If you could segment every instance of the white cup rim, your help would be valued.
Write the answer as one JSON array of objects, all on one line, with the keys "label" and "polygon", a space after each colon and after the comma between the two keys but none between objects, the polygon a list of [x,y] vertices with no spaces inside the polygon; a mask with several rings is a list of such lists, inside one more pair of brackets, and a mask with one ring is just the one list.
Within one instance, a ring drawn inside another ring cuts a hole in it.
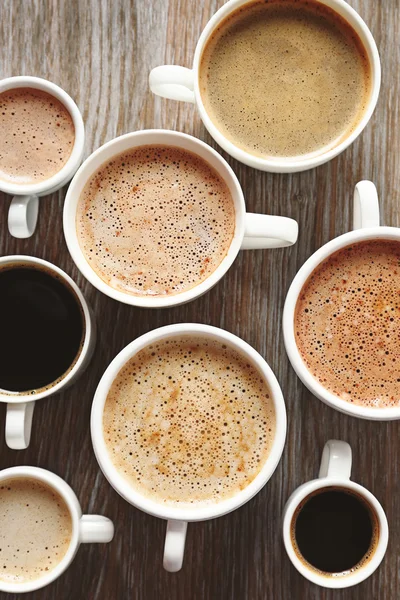
[{"label": "white cup rim", "polygon": [[44,195],[56,190],[67,182],[72,177],[81,161],[84,148],[84,125],[82,116],[74,100],[59,86],[45,79],[32,76],[15,76],[0,80],[0,93],[13,89],[24,87],[28,87],[41,90],[48,93],[56,98],[63,104],[70,114],[74,124],[75,132],[75,140],[71,154],[63,167],[55,174],[51,177],[43,181],[33,184],[27,185],[7,182],[0,179],[0,189],[6,193],[13,195]]},{"label": "white cup rim", "polygon": [[[180,520],[191,522],[205,520],[221,516],[238,508],[248,501],[262,489],[274,472],[282,455],[286,436],[286,409],[281,389],[277,380],[270,367],[258,352],[243,340],[225,330],[207,325],[187,323],[163,327],[153,330],[141,336],[126,346],[114,359],[107,368],[100,381],[94,396],[91,417],[91,432],[94,451],[100,467],[108,481],[119,494],[132,505],[151,515],[165,519]],[[252,482],[243,490],[231,498],[223,501],[198,508],[183,508],[163,505],[137,492],[119,472],[112,462],[105,443],[102,424],[103,410],[108,391],[116,376],[125,363],[141,349],[158,340],[182,335],[201,335],[222,340],[246,356],[260,371],[270,387],[275,406],[276,422],[275,436],[270,453],[261,470]]]},{"label": "white cup rim", "polygon": [[80,369],[88,353],[93,333],[93,327],[89,307],[81,291],[77,285],[69,275],[54,264],[42,259],[27,255],[9,255],[0,257],[0,268],[4,265],[10,263],[29,263],[43,267],[51,272],[55,273],[65,281],[75,294],[79,302],[83,315],[85,331],[84,338],[78,357],[72,367],[63,375],[59,379],[55,386],[50,383],[47,389],[35,394],[15,392],[0,389],[0,402],[4,402],[14,404],[24,402],[33,402],[42,398],[55,394],[68,384],[75,376]]}]

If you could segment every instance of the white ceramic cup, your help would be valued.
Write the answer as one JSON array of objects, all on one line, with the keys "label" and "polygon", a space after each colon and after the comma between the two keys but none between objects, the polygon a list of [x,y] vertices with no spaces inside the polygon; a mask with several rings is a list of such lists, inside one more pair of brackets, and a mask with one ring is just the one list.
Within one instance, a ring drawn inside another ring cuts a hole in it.
[{"label": "white ceramic cup", "polygon": [[96,338],[96,329],[92,312],[76,283],[63,271],[51,263],[38,258],[22,255],[11,255],[0,258],[0,269],[6,265],[25,264],[44,268],[48,271],[55,273],[58,277],[63,279],[67,286],[72,289],[81,307],[83,315],[85,332],[83,341],[79,355],[72,367],[60,378],[53,385],[49,384],[45,389],[37,393],[8,391],[0,388],[0,402],[7,402],[6,426],[5,437],[7,445],[13,449],[24,449],[28,447],[30,440],[34,407],[37,400],[53,395],[71,384],[83,373],[91,358],[94,350]]},{"label": "white ceramic cup", "polygon": [[[236,336],[218,328],[200,324],[178,324],[159,328],[140,337],[124,348],[115,358],[104,373],[94,396],[91,419],[91,431],[94,450],[101,469],[112,486],[128,502],[147,513],[168,520],[164,552],[164,569],[173,572],[180,570],[183,560],[187,526],[188,522],[207,520],[224,515],[238,508],[257,494],[270,478],[278,464],[284,447],[286,432],[286,413],[284,401],[277,379],[264,359],[248,344]],[[160,340],[184,335],[199,336],[220,341],[235,349],[260,371],[271,389],[276,415],[276,432],[271,451],[260,472],[248,486],[233,497],[208,506],[184,508],[163,505],[135,490],[113,464],[106,446],[103,429],[103,411],[109,389],[120,370],[134,355],[147,346]]]},{"label": "white ceramic cup", "polygon": [[73,176],[81,163],[84,149],[84,126],[81,114],[76,104],[66,92],[58,86],[42,78],[27,76],[18,76],[4,79],[0,81],[0,94],[11,89],[22,88],[32,88],[41,90],[53,96],[63,104],[71,115],[75,129],[75,142],[70,157],[64,166],[53,176],[43,181],[33,184],[26,185],[6,182],[0,179],[0,190],[14,196],[9,209],[8,222],[9,232],[16,238],[28,238],[34,233],[37,223],[39,203],[38,198],[52,193],[64,186]]},{"label": "white ceramic cup", "polygon": [[299,378],[314,395],[330,406],[344,413],[361,418],[375,420],[392,420],[400,418],[400,407],[376,408],[358,405],[341,399],[322,386],[312,375],[303,361],[295,340],[294,318],[297,301],[303,287],[309,277],[319,264],[327,259],[332,254],[349,245],[366,240],[383,239],[400,241],[400,228],[380,226],[378,197],[375,185],[369,181],[361,181],[355,186],[354,201],[353,231],[344,234],[330,241],[314,253],[302,266],[295,277],[289,289],[284,306],[283,317],[283,331],[286,350],[291,363]]},{"label": "white ceramic cup", "polygon": [[[208,145],[194,137],[178,132],[166,130],[144,130],[127,134],[108,142],[92,154],[82,165],[69,186],[64,206],[64,233],[69,251],[75,263],[85,277],[99,290],[118,301],[133,305],[151,308],[166,307],[185,303],[205,293],[219,281],[234,261],[240,249],[251,249],[274,248],[289,246],[297,242],[298,226],[296,221],[285,217],[246,213],[243,192],[236,176],[226,161]],[[234,236],[226,256],[214,272],[205,280],[187,291],[174,295],[151,297],[134,296],[115,289],[102,280],[92,268],[81,250],[76,229],[76,212],[79,198],[87,182],[101,165],[123,152],[136,147],[150,144],[174,146],[190,151],[204,159],[215,168],[225,181],[232,195],[236,213],[236,223]]]},{"label": "white ceramic cup", "polygon": [[149,77],[150,89],[157,95],[170,99],[190,102],[196,104],[202,120],[209,133],[224,150],[241,162],[254,168],[271,172],[287,173],[307,170],[327,162],[347,148],[359,135],[367,124],[373,113],[379,96],[381,73],[379,54],[373,36],[365,23],[355,10],[343,0],[318,0],[331,8],[345,19],[357,33],[365,47],[371,65],[372,83],[370,97],[362,119],[347,138],[332,148],[324,149],[308,157],[290,157],[264,158],[258,157],[238,147],[224,136],[209,116],[202,101],[199,86],[199,69],[202,53],[208,40],[216,29],[225,18],[250,0],[229,0],[209,20],[200,37],[196,47],[192,69],[178,66],[169,65],[157,67],[152,70]]},{"label": "white ceramic cup", "polygon": [[[293,564],[302,575],[314,583],[327,588],[343,588],[355,585],[365,580],[375,571],[381,562],[386,552],[389,534],[386,515],[380,503],[366,488],[350,480],[352,461],[351,447],[346,442],[335,440],[329,440],[325,445],[323,452],[319,474],[319,478],[308,482],[302,485],[294,491],[288,500],[284,509],[283,524],[283,538],[285,547],[289,557]],[[305,560],[301,560],[294,548],[292,540],[292,521],[296,511],[301,502],[315,491],[333,487],[351,491],[364,498],[375,514],[377,519],[379,532],[376,547],[370,559],[361,568],[342,576],[325,576],[308,566]]]},{"label": "white ceramic cup", "polygon": [[65,555],[56,567],[39,578],[29,582],[17,583],[9,583],[0,580],[0,591],[11,593],[26,593],[39,589],[49,584],[57,578],[66,570],[73,560],[81,543],[107,543],[113,539],[114,531],[114,526],[111,520],[103,516],[97,515],[83,515],[79,501],[72,489],[64,480],[50,471],[40,468],[28,466],[19,466],[0,471],[0,482],[10,479],[29,478],[43,482],[60,494],[68,507],[72,520],[72,534],[69,546]]}]

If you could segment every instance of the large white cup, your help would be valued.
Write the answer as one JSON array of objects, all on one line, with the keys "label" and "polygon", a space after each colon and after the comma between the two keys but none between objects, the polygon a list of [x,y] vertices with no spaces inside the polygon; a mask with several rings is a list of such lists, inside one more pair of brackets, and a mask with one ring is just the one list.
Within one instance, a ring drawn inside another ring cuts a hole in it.
[{"label": "large white cup", "polygon": [[[80,167],[69,187],[64,206],[64,233],[69,251],[75,263],[85,277],[99,290],[118,301],[133,305],[151,308],[166,307],[185,303],[205,293],[219,281],[234,261],[240,249],[278,248],[293,245],[297,241],[298,229],[297,222],[285,217],[246,213],[243,193],[238,180],[228,163],[211,147],[194,137],[178,132],[166,130],[144,130],[126,134],[107,143],[92,154]],[[136,147],[150,144],[174,146],[190,151],[207,161],[224,179],[231,193],[236,213],[236,223],[234,236],[226,256],[217,268],[208,278],[189,290],[174,295],[153,297],[144,297],[134,296],[115,289],[102,280],[92,268],[81,250],[76,229],[76,215],[79,198],[87,182],[101,165],[123,152]]]},{"label": "large white cup", "polygon": [[327,5],[344,18],[357,33],[365,47],[371,65],[372,85],[369,101],[361,120],[348,137],[334,147],[311,157],[263,158],[255,156],[235,145],[223,135],[207,113],[201,98],[199,83],[199,66],[203,51],[209,39],[220,24],[230,14],[250,0],[229,0],[209,20],[200,37],[196,47],[192,69],[178,66],[168,65],[154,68],[150,73],[149,82],[152,92],[160,96],[171,99],[190,102],[196,105],[205,126],[211,135],[222,148],[232,156],[241,162],[254,168],[266,171],[283,173],[304,171],[325,163],[346,149],[359,135],[367,124],[373,113],[379,96],[381,73],[379,54],[373,36],[365,23],[355,10],[343,0],[318,0],[323,4]]},{"label": "large white cup", "polygon": [[34,233],[37,223],[39,203],[38,198],[52,193],[64,186],[73,176],[81,163],[84,147],[84,126],[81,114],[76,104],[68,94],[58,86],[44,79],[30,76],[18,76],[4,79],[0,81],[0,93],[17,88],[32,88],[41,90],[53,96],[63,104],[71,115],[75,129],[75,140],[71,154],[65,165],[53,176],[43,181],[34,184],[26,185],[6,182],[0,179],[0,190],[14,196],[10,206],[8,218],[8,225],[11,235],[18,238],[28,238]]},{"label": "large white cup", "polygon": [[53,385],[49,384],[45,389],[37,393],[27,392],[18,392],[0,389],[0,402],[7,402],[6,427],[5,437],[7,445],[13,449],[24,449],[28,447],[30,440],[34,407],[37,400],[53,395],[71,384],[83,373],[91,358],[95,347],[96,335],[95,323],[91,310],[76,283],[63,271],[51,263],[38,258],[22,255],[11,255],[0,258],[0,269],[6,265],[25,264],[41,267],[56,274],[56,276],[64,280],[65,284],[74,292],[81,307],[84,320],[84,338],[79,355],[72,367]]},{"label": "large white cup", "polygon": [[[283,524],[283,537],[285,548],[292,563],[301,574],[312,582],[321,586],[329,588],[344,588],[358,584],[370,576],[377,568],[381,562],[387,549],[389,532],[386,515],[380,503],[366,488],[350,480],[352,461],[351,447],[346,442],[335,440],[329,440],[325,445],[323,452],[319,474],[319,478],[305,483],[295,490],[287,501],[284,511]],[[378,540],[372,556],[362,567],[346,575],[333,577],[325,576],[308,566],[305,560],[301,560],[294,548],[292,538],[292,521],[297,509],[303,500],[316,491],[332,487],[352,491],[363,498],[375,513],[378,524]]]},{"label": "large white cup", "polygon": [[302,266],[295,277],[289,289],[284,306],[283,317],[283,331],[286,350],[291,363],[298,376],[311,392],[321,400],[332,407],[344,413],[361,418],[375,420],[392,420],[400,418],[400,407],[377,408],[362,406],[346,401],[335,395],[322,386],[312,375],[303,361],[296,343],[294,323],[295,310],[298,298],[305,283],[316,267],[334,253],[348,245],[366,240],[383,239],[400,241],[400,228],[380,226],[378,197],[375,185],[369,181],[361,181],[355,186],[354,201],[353,231],[344,234],[330,241],[314,253]]},{"label": "large white cup", "polygon": [[47,470],[29,466],[19,466],[0,471],[0,483],[5,480],[12,479],[28,478],[37,480],[46,484],[57,492],[64,500],[69,510],[72,521],[72,534],[69,546],[65,555],[56,567],[39,578],[30,582],[18,583],[11,583],[0,581],[0,591],[12,593],[26,593],[39,589],[49,584],[57,578],[66,570],[73,560],[81,543],[107,543],[113,539],[114,529],[112,521],[104,516],[96,515],[82,515],[81,507],[77,497],[69,485],[62,478]]},{"label": "large white cup", "polygon": [[[273,372],[263,358],[249,345],[238,337],[219,328],[198,324],[179,324],[164,327],[154,330],[138,338],[122,350],[110,364],[100,381],[94,397],[91,418],[91,433],[94,450],[101,469],[112,486],[128,502],[147,513],[168,520],[164,552],[164,569],[173,572],[180,570],[183,561],[187,524],[189,522],[206,520],[221,516],[238,508],[258,493],[271,477],[280,459],[284,447],[286,432],[286,413],[284,401],[280,387]],[[233,497],[214,504],[198,507],[183,508],[172,506],[166,506],[138,492],[123,476],[113,464],[105,442],[103,428],[103,410],[110,387],[120,370],[134,355],[147,346],[163,339],[182,336],[191,335],[220,341],[235,349],[257,368],[265,379],[271,391],[275,409],[276,421],[276,432],[270,453],[259,473],[249,485]]]}]

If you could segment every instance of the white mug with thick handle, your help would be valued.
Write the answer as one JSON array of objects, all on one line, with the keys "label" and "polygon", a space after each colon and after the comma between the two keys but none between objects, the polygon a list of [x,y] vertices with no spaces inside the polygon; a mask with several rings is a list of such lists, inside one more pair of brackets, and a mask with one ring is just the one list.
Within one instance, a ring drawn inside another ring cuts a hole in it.
[{"label": "white mug with thick handle", "polygon": [[[372,493],[362,486],[350,480],[352,461],[351,447],[346,442],[335,440],[329,440],[324,447],[318,478],[303,484],[292,493],[285,506],[283,520],[283,540],[288,555],[292,563],[301,574],[312,582],[321,586],[335,589],[353,586],[363,581],[375,571],[383,559],[387,548],[389,535],[387,519],[384,511],[381,505]],[[292,534],[292,524],[295,513],[299,506],[309,495],[321,490],[332,487],[352,491],[363,498],[371,508],[375,515],[378,525],[378,539],[371,556],[361,567],[344,575],[326,576],[311,567],[304,558],[303,561],[294,548]]]},{"label": "white mug with thick handle", "polygon": [[[236,176],[226,161],[211,147],[194,137],[170,130],[144,130],[127,134],[110,141],[93,153],[80,167],[69,187],[64,206],[64,233],[69,251],[76,265],[91,284],[105,294],[121,302],[142,307],[155,308],[167,307],[182,304],[192,300],[205,293],[219,281],[234,261],[240,249],[252,249],[275,248],[289,246],[297,242],[298,226],[296,221],[286,217],[247,213],[242,189]],[[236,216],[235,232],[227,254],[215,271],[203,281],[189,290],[173,295],[150,297],[135,296],[115,289],[102,280],[98,274],[94,271],[85,257],[80,246],[76,226],[76,215],[79,198],[86,184],[99,167],[121,153],[142,145],[167,145],[190,151],[208,162],[225,181],[231,193],[235,208]]]},{"label": "white mug with thick handle", "polygon": [[381,76],[381,71],[379,55],[373,36],[365,23],[355,10],[345,0],[318,0],[331,8],[349,23],[359,36],[366,50],[371,67],[372,85],[369,100],[361,120],[351,133],[342,141],[334,147],[309,158],[296,157],[278,158],[269,157],[265,158],[255,156],[237,146],[223,135],[206,111],[201,96],[199,82],[199,68],[203,51],[208,41],[215,31],[226,18],[240,7],[246,4],[250,0],[229,0],[209,20],[200,37],[196,47],[192,69],[173,65],[168,65],[156,67],[151,71],[149,78],[150,87],[153,93],[159,96],[175,100],[190,102],[196,105],[202,120],[209,133],[222,148],[232,156],[241,162],[254,168],[271,172],[288,173],[302,171],[313,168],[330,160],[342,152],[358,137],[369,121],[374,111],[379,95]]},{"label": "white mug with thick handle", "polygon": [[64,500],[69,510],[72,521],[72,536],[66,554],[54,568],[37,579],[21,583],[0,581],[0,591],[11,593],[26,593],[39,589],[49,584],[57,578],[66,570],[73,560],[81,543],[109,543],[114,537],[114,526],[111,520],[103,516],[97,515],[83,515],[79,501],[72,489],[64,480],[50,471],[40,468],[28,466],[19,466],[0,471],[0,483],[6,480],[26,478],[33,479],[44,483],[57,492]]},{"label": "white mug with thick handle", "polygon": [[80,304],[84,321],[84,337],[79,354],[72,367],[53,384],[49,383],[47,387],[37,392],[18,392],[0,389],[0,402],[7,403],[5,439],[8,446],[13,449],[24,449],[28,447],[30,440],[34,407],[37,400],[53,395],[74,382],[85,370],[93,354],[96,338],[95,322],[90,308],[76,283],[63,271],[51,263],[38,258],[22,255],[12,255],[0,257],[0,269],[8,265],[26,264],[43,268],[64,281],[67,287],[71,288]]},{"label": "white mug with thick handle", "polygon": [[[113,487],[125,500],[145,512],[168,521],[164,552],[164,567],[167,571],[175,572],[181,569],[184,553],[187,526],[188,522],[208,520],[228,513],[240,507],[258,493],[271,477],[277,466],[283,451],[286,433],[286,413],[284,400],[277,379],[264,359],[248,344],[236,336],[222,329],[202,324],[178,324],[159,328],[143,335],[128,345],[114,358],[101,379],[94,397],[91,418],[91,432],[93,445],[97,460],[105,476]],[[149,497],[143,495],[135,489],[116,467],[112,461],[108,452],[103,429],[103,410],[110,387],[122,367],[143,348],[160,340],[183,335],[191,335],[221,341],[236,350],[258,369],[270,388],[275,409],[276,423],[275,436],[270,453],[259,473],[249,485],[233,497],[207,506],[185,508],[164,505]]]},{"label": "white mug with thick handle", "polygon": [[290,361],[299,378],[315,396],[330,406],[344,413],[361,418],[375,420],[389,420],[400,419],[400,406],[377,408],[355,404],[342,399],[326,389],[319,382],[309,371],[302,358],[296,343],[294,319],[296,306],[299,296],[304,285],[314,270],[334,253],[351,244],[367,240],[378,240],[383,239],[400,241],[400,228],[380,226],[379,207],[377,191],[375,185],[370,181],[361,181],[355,186],[354,201],[353,231],[344,234],[330,241],[314,253],[302,266],[295,277],[289,289],[284,306],[283,317],[283,331],[286,350]]},{"label": "white mug with thick handle", "polygon": [[40,90],[53,96],[63,104],[71,115],[75,130],[75,139],[71,154],[64,166],[53,176],[43,181],[33,184],[26,185],[7,182],[0,179],[0,190],[14,196],[11,202],[8,217],[8,226],[10,234],[18,238],[28,238],[34,233],[37,223],[39,204],[39,197],[53,193],[65,185],[73,176],[81,163],[84,147],[84,126],[81,114],[76,104],[64,90],[55,84],[42,78],[27,76],[17,76],[4,79],[0,81],[0,94],[6,91],[19,88],[31,88]]}]

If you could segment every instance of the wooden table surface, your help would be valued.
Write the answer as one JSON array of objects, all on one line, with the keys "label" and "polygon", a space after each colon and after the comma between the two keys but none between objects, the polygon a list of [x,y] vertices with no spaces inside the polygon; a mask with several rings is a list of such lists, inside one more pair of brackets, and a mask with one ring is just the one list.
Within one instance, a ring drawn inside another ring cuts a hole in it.
[{"label": "wooden table surface", "polygon": [[[382,223],[393,226],[399,225],[400,185],[400,122],[399,118],[400,0],[350,0],[372,30],[380,51],[383,68],[383,83],[377,109],[366,129],[354,145],[328,164],[305,173],[286,175],[262,173],[246,167],[222,152],[235,171],[243,187],[249,211],[291,216],[299,221],[299,242],[290,249],[242,252],[224,279],[210,293],[182,307],[152,311],[122,305],[99,293],[79,273],[67,251],[62,232],[62,210],[66,189],[41,200],[38,230],[30,240],[13,240],[7,231],[8,196],[1,194],[0,254],[30,254],[54,262],[74,278],[93,307],[99,324],[98,344],[90,367],[77,383],[66,392],[37,403],[31,445],[25,452],[8,450],[4,441],[4,404],[0,416],[0,468],[26,464],[48,468],[67,480],[79,497],[84,512],[106,514],[117,526],[114,541],[107,545],[83,545],[69,570],[49,587],[24,597],[47,600],[204,599],[267,600],[396,600],[400,595],[400,485],[399,480],[400,422],[366,422],[340,414],[314,398],[295,376],[284,351],[280,322],[286,292],[298,268],[321,244],[350,229],[353,186],[360,179],[373,179],[380,194]],[[266,358],[283,388],[288,414],[288,437],[282,460],[267,486],[245,506],[222,518],[189,525],[184,566],[179,574],[169,574],[161,567],[166,522],[138,511],[118,496],[101,474],[92,450],[89,427],[92,398],[102,373],[116,354],[130,341],[155,327],[178,322],[201,322],[225,328],[246,340]],[[223,0],[0,0],[0,76],[35,75],[50,79],[64,88],[73,97],[82,111],[86,127],[85,156],[113,137],[142,128],[168,128],[192,134],[218,148],[204,128],[194,106],[152,97],[147,84],[150,68],[165,63],[191,66],[195,45],[202,29]],[[287,497],[299,484],[316,476],[324,442],[332,437],[348,441],[353,449],[353,479],[373,491],[386,510],[391,535],[386,558],[377,572],[358,587],[342,591],[327,591],[304,580],[289,562],[281,540],[281,513]]]}]

